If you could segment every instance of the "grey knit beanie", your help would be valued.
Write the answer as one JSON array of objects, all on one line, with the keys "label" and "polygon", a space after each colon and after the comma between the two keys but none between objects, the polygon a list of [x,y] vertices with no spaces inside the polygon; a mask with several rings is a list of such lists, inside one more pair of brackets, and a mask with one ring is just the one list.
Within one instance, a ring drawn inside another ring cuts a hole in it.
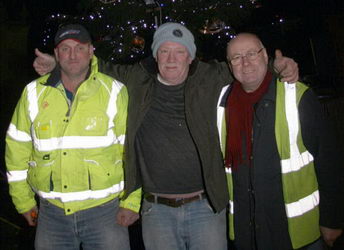
[{"label": "grey knit beanie", "polygon": [[195,57],[196,51],[196,47],[194,41],[194,37],[190,31],[184,26],[179,23],[175,23],[170,22],[162,24],[156,31],[155,31],[151,48],[153,53],[154,58],[156,58],[157,51],[162,44],[167,41],[174,42],[178,43],[186,47],[189,52],[190,56],[193,60]]}]

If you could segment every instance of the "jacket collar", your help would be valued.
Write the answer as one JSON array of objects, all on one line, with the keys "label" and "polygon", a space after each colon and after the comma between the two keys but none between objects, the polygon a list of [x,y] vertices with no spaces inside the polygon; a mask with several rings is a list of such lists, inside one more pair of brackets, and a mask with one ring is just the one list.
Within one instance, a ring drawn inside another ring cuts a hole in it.
[{"label": "jacket collar", "polygon": [[[49,86],[56,87],[61,80],[61,69],[59,64],[56,65],[56,66],[50,74],[45,85]],[[90,67],[86,76],[86,77],[85,81],[89,79],[91,75],[92,75],[98,72],[97,60],[96,56],[93,56],[90,63]]]},{"label": "jacket collar", "polygon": [[[90,63],[90,67],[85,80],[80,85],[77,92],[78,93],[78,97],[81,101],[82,100],[86,99],[93,95],[94,95],[101,85],[97,79],[99,77],[98,72],[98,64],[97,57],[93,56]],[[58,64],[53,71],[52,71],[45,84],[47,86],[56,87],[61,81],[61,72],[60,67]]]},{"label": "jacket collar", "polygon": [[276,87],[277,81],[276,76],[273,75],[272,79],[270,83],[267,91],[263,96],[261,100],[261,101],[263,100],[272,101],[270,102],[275,102],[276,96]]}]

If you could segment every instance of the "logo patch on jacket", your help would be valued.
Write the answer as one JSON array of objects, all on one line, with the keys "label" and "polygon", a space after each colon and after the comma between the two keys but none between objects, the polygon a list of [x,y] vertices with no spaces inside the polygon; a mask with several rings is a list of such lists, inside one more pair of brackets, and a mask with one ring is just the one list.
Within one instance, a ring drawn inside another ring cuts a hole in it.
[{"label": "logo patch on jacket", "polygon": [[49,106],[49,103],[46,101],[45,100],[42,104],[42,108],[45,109]]}]

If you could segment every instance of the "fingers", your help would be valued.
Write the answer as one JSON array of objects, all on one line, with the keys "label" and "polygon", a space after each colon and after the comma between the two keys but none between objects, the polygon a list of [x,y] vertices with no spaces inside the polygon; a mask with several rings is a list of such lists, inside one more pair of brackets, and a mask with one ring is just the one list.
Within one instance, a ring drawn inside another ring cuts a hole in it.
[{"label": "fingers", "polygon": [[286,62],[285,67],[281,72],[281,81],[283,82],[294,83],[298,81],[299,77],[299,70],[298,65],[293,59],[287,58],[286,57]]},{"label": "fingers", "polygon": [[284,57],[283,56],[281,50],[277,49],[275,51],[275,57],[276,59]]},{"label": "fingers", "polygon": [[22,214],[26,220],[30,227],[31,226],[36,226],[37,224],[38,214],[38,210],[36,206],[35,207],[26,212]]},{"label": "fingers", "polygon": [[35,51],[35,55],[37,56],[34,61],[33,64],[33,66],[36,72],[40,75],[44,75],[52,71],[56,65],[56,63],[55,58],[51,55],[44,53],[43,53],[36,48]]},{"label": "fingers", "polygon": [[139,214],[132,211],[128,209],[120,208],[116,216],[116,221],[119,225],[127,227],[132,224],[139,218]]},{"label": "fingers", "polygon": [[127,227],[133,224],[139,217],[138,215],[136,216],[130,216],[132,217],[125,216],[121,216],[117,217],[117,224],[121,225],[122,226]]},{"label": "fingers", "polygon": [[36,56],[38,57],[43,56],[44,56],[44,53],[40,52],[38,48],[35,48],[35,52],[34,50]]},{"label": "fingers", "polygon": [[283,82],[294,83],[299,79],[299,72],[298,65],[293,59],[286,57],[284,57],[281,51],[277,49],[275,52],[274,69],[275,67],[276,72],[280,74],[282,83]]},{"label": "fingers", "polygon": [[337,238],[343,233],[343,230],[341,229],[333,229],[321,226],[320,225],[320,230],[322,234],[323,238],[325,242],[328,246],[332,247]]}]

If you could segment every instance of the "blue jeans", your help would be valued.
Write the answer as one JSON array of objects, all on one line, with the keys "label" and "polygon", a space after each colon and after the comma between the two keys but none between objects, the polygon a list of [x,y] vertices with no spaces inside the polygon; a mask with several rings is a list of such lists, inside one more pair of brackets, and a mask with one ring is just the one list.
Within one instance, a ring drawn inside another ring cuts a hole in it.
[{"label": "blue jeans", "polygon": [[323,238],[319,238],[319,239],[310,244],[299,249],[300,250],[324,250],[326,249],[324,245],[324,243],[322,239]]},{"label": "blue jeans", "polygon": [[218,213],[214,213],[209,205],[207,199],[191,202],[176,208],[160,204],[152,203],[144,200],[142,207],[142,221],[143,239],[146,250],[198,250],[227,250],[226,217],[226,209]]},{"label": "blue jeans", "polygon": [[45,200],[41,199],[39,210],[38,222],[35,241],[35,249],[40,250],[79,250],[81,245],[84,250],[105,250],[112,249],[117,250],[130,249],[128,231],[127,227],[122,227],[116,223],[116,217],[119,207],[119,201],[116,199],[99,206],[77,212],[71,215],[65,215],[63,209],[59,208]]}]

